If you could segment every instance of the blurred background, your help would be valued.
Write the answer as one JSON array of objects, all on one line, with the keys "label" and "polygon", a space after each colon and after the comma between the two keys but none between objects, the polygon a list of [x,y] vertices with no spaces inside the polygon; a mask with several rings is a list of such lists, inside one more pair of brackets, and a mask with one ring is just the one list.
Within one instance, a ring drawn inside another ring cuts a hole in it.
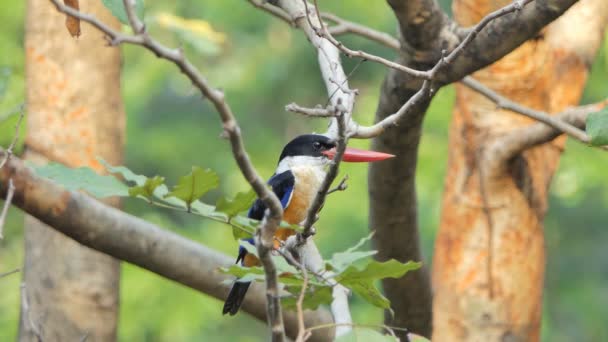
[{"label": "blurred background", "polygon": [[[153,35],[171,46],[183,45],[188,55],[214,85],[223,89],[241,125],[248,150],[263,178],[271,176],[283,144],[296,135],[325,129],[326,121],[309,119],[285,112],[284,106],[291,102],[309,106],[325,103],[327,96],[319,72],[315,53],[301,33],[241,0],[175,2],[146,0],[146,21]],[[576,142],[569,142],[551,190],[550,207],[545,225],[548,260],[545,283],[542,341],[608,341],[608,254],[608,210],[607,155]],[[229,144],[219,137],[221,128],[215,111],[174,67],[140,48],[125,46],[122,88],[128,119],[125,165],[140,174],[165,176],[172,185],[194,165],[211,168],[221,174],[221,187],[202,199],[213,203],[220,193],[231,194],[248,189],[230,155]],[[221,317],[221,302],[126,263],[122,267],[121,304],[119,335],[121,341],[186,341],[199,340],[262,341],[266,339],[265,325],[243,314],[232,317]],[[453,86],[441,90],[434,100],[425,120],[417,177],[421,234],[426,263],[432,263],[433,244],[438,224],[447,152],[447,133],[454,96]],[[343,164],[341,174],[350,176],[348,191],[331,195],[321,216],[316,241],[325,257],[349,247],[368,234],[367,213],[367,166]],[[15,110],[24,100],[24,58],[23,43],[25,4],[20,1],[4,1],[0,15],[0,145],[6,147],[11,141],[16,120]],[[230,255],[236,255],[237,245],[229,227],[184,214],[150,207],[141,201],[128,199],[123,202],[123,210]],[[350,79],[351,87],[360,90],[354,116],[362,124],[372,123],[385,68],[376,64],[344,59],[346,72],[356,69]],[[372,6],[365,0],[350,0],[348,8],[337,1],[321,1],[322,9],[389,33],[395,32],[396,24],[389,7],[382,2]],[[20,274],[0,278],[0,341],[11,341],[17,338]],[[0,273],[21,267],[23,256],[23,213],[11,208],[0,245]],[[608,95],[608,44],[606,40],[595,61],[582,103],[598,101]],[[352,301],[353,321],[361,323],[380,323],[383,316],[380,310],[353,297]],[[340,37],[347,45],[392,58],[394,52],[359,37]],[[352,146],[366,148],[370,143],[366,141],[351,141]],[[451,0],[442,0],[442,5],[449,12]],[[17,151],[22,150],[22,138]]]}]

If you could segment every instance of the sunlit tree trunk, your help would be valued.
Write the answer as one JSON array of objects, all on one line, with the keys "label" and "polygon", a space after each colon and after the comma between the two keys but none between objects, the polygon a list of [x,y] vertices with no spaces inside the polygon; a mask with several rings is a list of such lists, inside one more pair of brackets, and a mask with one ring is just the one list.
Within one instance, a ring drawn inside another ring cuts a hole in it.
[{"label": "sunlit tree trunk", "polygon": [[[436,243],[433,270],[434,299],[433,312],[433,341],[538,341],[540,332],[545,256],[543,221],[546,212],[549,186],[564,147],[565,137],[528,150],[505,162],[506,168],[490,169],[482,157],[485,149],[507,133],[530,124],[530,120],[503,110],[471,90],[459,85],[449,139],[450,150],[439,234]],[[603,36],[608,10],[605,0],[582,0],[539,35],[493,65],[474,74],[475,78],[504,96],[533,108],[553,113],[578,104],[587,78],[588,70]],[[483,0],[455,0],[454,5],[455,18],[463,25],[472,25],[489,12],[508,4],[510,0],[493,1]]]},{"label": "sunlit tree trunk", "polygon": [[[120,54],[118,49],[108,47],[101,33],[84,24],[80,38],[72,38],[64,25],[65,20],[47,0],[28,0],[26,32],[27,126],[26,151],[28,159],[36,163],[58,161],[73,167],[87,166],[101,172],[102,168],[96,157],[101,157],[113,164],[121,163],[125,128],[124,111],[120,93]],[[25,256],[20,333],[20,341],[81,341],[115,341],[118,309],[119,263],[115,259],[82,246],[31,217],[26,217]],[[117,28],[119,24],[103,6],[102,1],[80,1],[80,10],[93,14],[103,22]]]}]

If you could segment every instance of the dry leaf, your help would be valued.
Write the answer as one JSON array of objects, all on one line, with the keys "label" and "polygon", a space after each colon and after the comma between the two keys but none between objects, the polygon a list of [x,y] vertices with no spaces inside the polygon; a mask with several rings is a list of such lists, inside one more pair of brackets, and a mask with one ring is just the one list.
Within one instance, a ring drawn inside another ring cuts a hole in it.
[{"label": "dry leaf", "polygon": [[[79,37],[81,33],[80,26],[80,20],[74,17],[67,15],[65,25],[72,37]],[[64,4],[76,10],[79,10],[79,4],[78,0],[64,0]]]}]

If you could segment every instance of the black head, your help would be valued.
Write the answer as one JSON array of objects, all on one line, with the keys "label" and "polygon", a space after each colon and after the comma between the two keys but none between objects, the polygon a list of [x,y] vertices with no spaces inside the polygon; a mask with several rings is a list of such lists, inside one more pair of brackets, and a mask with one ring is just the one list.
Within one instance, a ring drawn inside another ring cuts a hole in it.
[{"label": "black head", "polygon": [[322,153],[336,147],[336,143],[331,139],[323,135],[309,134],[305,134],[297,137],[288,143],[284,148],[279,159],[279,162],[286,157],[295,156],[303,156],[320,157],[325,155]]}]

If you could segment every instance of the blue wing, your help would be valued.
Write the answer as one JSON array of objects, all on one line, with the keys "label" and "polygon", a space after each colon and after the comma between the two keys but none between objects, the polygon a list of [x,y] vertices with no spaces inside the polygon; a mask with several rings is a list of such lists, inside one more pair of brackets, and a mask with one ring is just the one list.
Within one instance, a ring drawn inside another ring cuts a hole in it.
[{"label": "blue wing", "polygon": [[[287,208],[291,200],[295,183],[295,177],[291,171],[286,171],[279,174],[275,174],[269,179],[268,184],[279,199],[283,208]],[[263,219],[266,207],[261,199],[257,199],[248,212],[248,217],[254,219],[259,220]],[[242,261],[247,253],[245,248],[239,246],[239,254],[236,262]],[[253,238],[245,239],[246,241],[253,245],[254,243]]]}]

